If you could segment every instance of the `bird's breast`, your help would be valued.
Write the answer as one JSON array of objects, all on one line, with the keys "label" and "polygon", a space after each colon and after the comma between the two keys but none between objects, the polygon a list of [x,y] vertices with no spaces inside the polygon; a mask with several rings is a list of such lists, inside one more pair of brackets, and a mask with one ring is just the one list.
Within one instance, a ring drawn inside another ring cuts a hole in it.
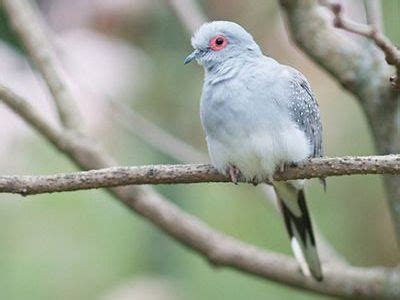
[{"label": "bird's breast", "polygon": [[209,152],[212,162],[220,171],[224,171],[228,165],[236,165],[249,180],[255,177],[263,180],[273,173],[276,167],[284,162],[300,161],[308,157],[310,153],[310,146],[304,133],[298,129],[296,124],[292,122],[287,112],[281,109],[274,99],[264,98],[261,102],[253,99],[251,93],[246,95],[245,86],[237,89],[214,89],[210,91],[204,90],[201,103],[201,117],[203,126],[206,133]]}]

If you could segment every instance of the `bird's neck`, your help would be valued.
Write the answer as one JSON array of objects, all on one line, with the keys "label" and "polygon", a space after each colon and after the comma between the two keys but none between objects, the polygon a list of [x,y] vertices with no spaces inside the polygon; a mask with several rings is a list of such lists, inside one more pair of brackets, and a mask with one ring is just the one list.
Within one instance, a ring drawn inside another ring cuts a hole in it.
[{"label": "bird's neck", "polygon": [[233,57],[222,62],[210,63],[204,66],[205,72],[205,79],[208,84],[214,84],[234,78],[245,65],[248,64],[257,59],[258,58],[252,57]]}]

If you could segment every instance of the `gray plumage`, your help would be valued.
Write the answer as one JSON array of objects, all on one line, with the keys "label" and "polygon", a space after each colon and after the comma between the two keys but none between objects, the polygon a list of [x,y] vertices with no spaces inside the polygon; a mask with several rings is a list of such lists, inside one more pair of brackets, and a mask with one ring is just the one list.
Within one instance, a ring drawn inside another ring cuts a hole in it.
[{"label": "gray plumage", "polygon": [[322,127],[318,104],[309,84],[305,77],[297,70],[293,69],[293,81],[291,82],[293,95],[293,100],[289,102],[289,109],[293,121],[297,123],[300,129],[305,132],[306,136],[310,142],[312,149],[312,153],[311,157],[323,157],[322,138]]},{"label": "gray plumage", "polygon": [[[322,156],[322,129],[317,102],[305,77],[299,72],[291,67],[280,64],[272,58],[264,56],[250,34],[234,22],[216,21],[204,24],[192,38],[193,53],[186,59],[185,64],[195,59],[205,68],[205,76],[201,102],[201,120],[206,136],[210,157],[213,164],[219,171],[229,175],[235,183],[239,174],[255,184],[271,180],[276,168],[301,161],[309,157]],[[307,276],[310,272],[317,280],[323,279],[311,223],[306,206],[303,188],[304,179],[287,182],[274,182],[273,185],[278,197],[280,206],[291,241],[291,245],[303,271]]]}]

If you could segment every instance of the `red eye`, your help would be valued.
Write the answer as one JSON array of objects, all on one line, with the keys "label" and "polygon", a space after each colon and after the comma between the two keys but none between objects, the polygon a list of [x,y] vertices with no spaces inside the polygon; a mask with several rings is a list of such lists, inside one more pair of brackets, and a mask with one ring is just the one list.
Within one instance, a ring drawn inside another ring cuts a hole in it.
[{"label": "red eye", "polygon": [[211,39],[209,46],[213,51],[219,51],[223,49],[227,46],[228,42],[226,38],[227,37],[225,37],[221,35],[218,35]]}]

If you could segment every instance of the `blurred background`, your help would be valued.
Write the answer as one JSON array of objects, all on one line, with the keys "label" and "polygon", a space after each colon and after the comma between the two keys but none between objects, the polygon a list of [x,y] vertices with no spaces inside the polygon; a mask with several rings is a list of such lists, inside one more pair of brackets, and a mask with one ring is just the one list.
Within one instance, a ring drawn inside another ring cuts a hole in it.
[{"label": "blurred background", "polygon": [[[128,210],[102,190],[25,197],[0,194],[0,299],[96,299],[113,300],[136,299],[162,300],[167,299],[305,299],[327,299],[223,268],[215,269],[197,255],[168,238],[143,219]],[[104,144],[107,150],[119,159],[121,165],[137,165],[181,162],[156,149],[134,132],[139,130],[120,106],[126,106],[168,132],[192,145],[199,151],[206,153],[206,146],[199,118],[199,102],[203,76],[201,67],[194,65],[184,66],[182,62],[191,49],[189,35],[163,0],[40,0],[38,4],[52,30],[58,53],[81,112],[83,127]],[[252,33],[265,53],[302,71],[308,78],[320,103],[324,128],[324,145],[328,156],[375,154],[367,123],[356,101],[290,42],[277,1],[202,0],[197,3],[210,19],[223,19],[239,22]],[[335,248],[353,264],[361,266],[392,266],[398,263],[400,256],[396,248],[380,176],[352,176],[328,179],[328,190],[325,194],[317,181],[311,181],[308,190],[309,206],[315,221]],[[250,185],[210,184],[191,185],[157,186],[158,190],[186,211],[197,216],[215,228],[249,243],[283,253],[292,254],[282,221],[268,204],[262,191]],[[0,174],[47,174],[76,170],[70,161],[39,136],[0,103]],[[0,81],[25,96],[51,120],[55,120],[54,109],[42,80],[26,60],[19,42],[11,30],[4,12],[0,11]],[[385,32],[396,43],[400,43],[400,2],[396,0],[382,0]],[[348,16],[363,22],[362,0],[344,1]],[[168,146],[169,139],[159,142]]]}]

